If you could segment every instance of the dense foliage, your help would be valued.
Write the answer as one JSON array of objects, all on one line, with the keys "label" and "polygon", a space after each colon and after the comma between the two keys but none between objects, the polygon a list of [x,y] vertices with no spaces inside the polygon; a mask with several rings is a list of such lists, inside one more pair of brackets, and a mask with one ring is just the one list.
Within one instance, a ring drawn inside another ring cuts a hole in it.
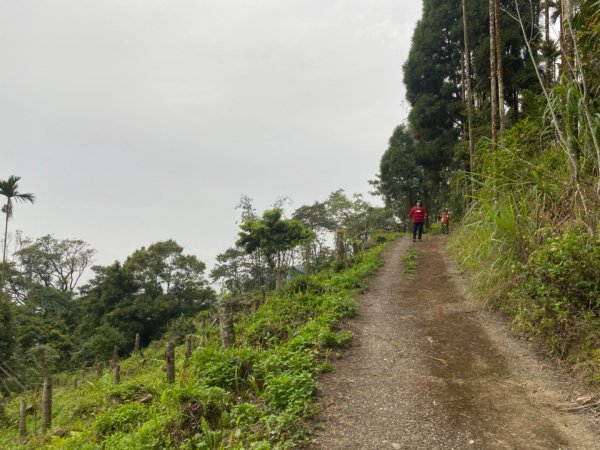
[{"label": "dense foliage", "polygon": [[336,233],[342,233],[344,244],[344,257],[352,255],[375,244],[377,232],[394,230],[396,226],[390,209],[371,206],[358,193],[349,198],[342,189],[331,193],[325,201],[301,206],[294,211],[291,218],[285,218],[282,206],[279,202],[263,213],[262,218],[257,215],[249,197],[243,195],[239,207],[241,211],[239,238],[234,246],[217,256],[217,263],[210,276],[228,293],[238,295],[258,289],[272,288],[298,273],[314,273],[328,266],[336,257],[332,248]]},{"label": "dense foliage", "polygon": [[92,266],[94,275],[85,286],[78,288],[78,283],[86,269],[91,265],[94,251],[85,241],[69,239],[60,240],[49,235],[35,240],[23,239],[14,259],[2,265],[2,281],[4,293],[0,307],[0,318],[11,325],[6,336],[0,336],[0,348],[3,367],[15,376],[8,376],[2,371],[0,388],[6,393],[39,381],[45,373],[90,365],[109,360],[113,355],[116,345],[118,354],[127,354],[133,347],[135,334],[140,333],[144,344],[162,337],[173,320],[180,317],[190,317],[211,305],[215,299],[215,294],[204,277],[205,265],[194,256],[184,254],[181,246],[171,240],[157,243],[135,251],[123,264],[116,262],[109,266]]}]

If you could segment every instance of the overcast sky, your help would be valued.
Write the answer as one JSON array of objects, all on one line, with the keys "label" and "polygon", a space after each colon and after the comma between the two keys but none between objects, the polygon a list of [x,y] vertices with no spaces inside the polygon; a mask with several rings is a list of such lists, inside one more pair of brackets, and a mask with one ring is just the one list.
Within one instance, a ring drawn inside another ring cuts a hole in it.
[{"label": "overcast sky", "polygon": [[243,193],[253,198],[260,213],[282,195],[293,199],[288,211],[327,197],[333,190],[367,193],[392,131],[408,114],[401,70],[409,49],[412,31],[421,11],[421,2],[411,0],[0,0],[0,180],[14,174],[21,177],[20,190],[37,194],[36,205],[17,204],[8,229],[35,238],[51,233],[58,238],[80,238],[97,248],[96,263],[105,264],[124,259],[136,249],[171,237],[212,267],[215,255],[232,245],[236,237],[239,212],[234,209]]}]

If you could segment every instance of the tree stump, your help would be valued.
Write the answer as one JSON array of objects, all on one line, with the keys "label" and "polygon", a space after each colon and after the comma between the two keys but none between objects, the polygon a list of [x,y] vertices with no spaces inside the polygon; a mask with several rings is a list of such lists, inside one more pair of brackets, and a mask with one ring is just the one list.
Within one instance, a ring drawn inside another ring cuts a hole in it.
[{"label": "tree stump", "polygon": [[41,425],[42,433],[50,429],[52,424],[52,377],[48,376],[49,377],[44,378],[42,394],[41,408],[42,410],[42,418]]},{"label": "tree stump", "polygon": [[135,336],[134,347],[133,352],[137,354],[138,353],[140,352],[140,344],[141,338],[139,333],[136,333]]},{"label": "tree stump", "polygon": [[27,410],[26,403],[25,399],[20,399],[19,410],[19,434],[21,438],[21,442],[23,443],[24,439],[27,435]]},{"label": "tree stump", "polygon": [[166,372],[168,382],[173,383],[175,382],[175,354],[174,347],[175,347],[173,342],[168,342],[167,345],[165,354]]}]

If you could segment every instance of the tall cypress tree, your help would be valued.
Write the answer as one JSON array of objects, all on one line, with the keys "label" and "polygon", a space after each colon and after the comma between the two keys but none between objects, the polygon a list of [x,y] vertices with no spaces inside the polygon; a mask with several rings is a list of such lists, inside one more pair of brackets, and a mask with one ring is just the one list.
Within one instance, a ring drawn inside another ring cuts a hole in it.
[{"label": "tall cypress tree", "polygon": [[412,107],[409,117],[410,128],[417,145],[417,161],[428,173],[427,179],[433,183],[432,190],[441,180],[440,173],[451,164],[455,145],[458,140],[463,113],[463,106],[461,94],[462,25],[461,0],[424,0],[423,15],[416,25],[408,58],[403,68],[408,100]]},{"label": "tall cypress tree", "polygon": [[[485,2],[469,2],[464,20],[461,0],[423,0],[423,16],[416,25],[408,58],[403,68],[408,100],[412,108],[409,117],[409,128],[416,144],[416,161],[425,169],[431,195],[436,196],[436,192],[444,178],[444,173],[458,167],[465,167],[467,154],[456,154],[456,146],[465,131],[466,111],[465,94],[468,87],[460,85],[466,82],[464,72],[464,43],[466,38],[470,41],[472,89],[468,89],[472,95],[474,109],[472,129],[475,142],[482,135],[489,136],[491,96],[490,69],[490,38],[489,5]],[[518,120],[523,90],[539,91],[539,88],[520,27],[511,15],[515,7],[514,0],[498,0],[498,9],[492,1],[492,11],[498,11],[497,28],[501,35],[495,36],[502,47],[491,49],[494,62],[501,63],[504,70],[501,96],[496,94],[507,110],[506,127]],[[525,28],[534,41],[539,38],[540,0],[517,0],[522,10],[527,9]],[[465,34],[464,22],[470,25]],[[501,107],[496,104],[496,111]]]}]

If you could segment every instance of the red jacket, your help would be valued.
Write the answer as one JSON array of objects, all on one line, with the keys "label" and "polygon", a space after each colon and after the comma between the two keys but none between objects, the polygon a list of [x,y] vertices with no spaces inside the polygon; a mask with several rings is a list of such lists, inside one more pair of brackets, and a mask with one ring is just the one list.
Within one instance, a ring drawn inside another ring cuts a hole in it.
[{"label": "red jacket", "polygon": [[409,213],[409,216],[412,217],[412,222],[415,223],[424,222],[427,215],[426,209],[423,207],[413,206]]}]

